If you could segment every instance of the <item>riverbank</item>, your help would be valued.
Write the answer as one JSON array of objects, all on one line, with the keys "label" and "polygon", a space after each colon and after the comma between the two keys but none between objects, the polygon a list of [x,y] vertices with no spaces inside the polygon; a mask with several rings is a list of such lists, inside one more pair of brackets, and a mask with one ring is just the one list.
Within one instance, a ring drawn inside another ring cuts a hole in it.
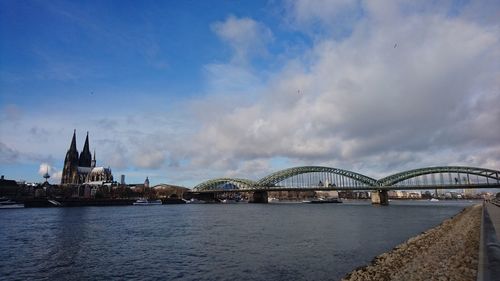
[{"label": "riverbank", "polygon": [[465,209],[451,219],[445,220],[442,224],[406,241],[389,252],[377,256],[370,265],[357,269],[345,276],[343,280],[444,280],[475,280],[477,273],[482,205],[475,205]]},{"label": "riverbank", "polygon": [[[137,199],[94,199],[76,198],[71,199],[33,199],[21,201],[26,208],[49,207],[71,207],[104,206],[132,206]],[[187,203],[183,200],[178,198],[161,198],[162,204],[183,204]]]}]

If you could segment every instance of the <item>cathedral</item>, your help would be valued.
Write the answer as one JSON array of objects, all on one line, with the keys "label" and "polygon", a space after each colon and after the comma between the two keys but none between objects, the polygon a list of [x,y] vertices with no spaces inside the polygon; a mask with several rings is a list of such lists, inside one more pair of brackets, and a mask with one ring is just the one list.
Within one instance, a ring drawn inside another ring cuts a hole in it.
[{"label": "cathedral", "polygon": [[96,167],[95,150],[93,158],[90,152],[88,132],[86,138],[83,150],[79,156],[76,146],[76,131],[75,129],[70,147],[66,154],[62,176],[61,184],[101,184],[105,182],[113,182],[113,177],[110,168],[100,167]]}]

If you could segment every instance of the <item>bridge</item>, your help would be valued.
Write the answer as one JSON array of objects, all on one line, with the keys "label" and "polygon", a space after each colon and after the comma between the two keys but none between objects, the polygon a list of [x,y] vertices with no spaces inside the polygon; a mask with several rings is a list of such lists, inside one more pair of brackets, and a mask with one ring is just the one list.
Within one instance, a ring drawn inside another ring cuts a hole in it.
[{"label": "bridge", "polygon": [[372,203],[377,204],[388,205],[387,190],[418,190],[441,189],[466,189],[489,188],[500,188],[500,171],[482,168],[461,166],[450,166],[428,167],[400,172],[377,180],[365,175],[347,170],[336,168],[317,166],[303,166],[280,170],[256,181],[237,178],[220,178],[208,180],[197,185],[193,188],[193,193],[204,195],[211,195],[219,193],[236,192],[252,192],[252,202],[267,203],[267,193],[273,191],[342,191],[346,190],[357,191],[371,191]]}]

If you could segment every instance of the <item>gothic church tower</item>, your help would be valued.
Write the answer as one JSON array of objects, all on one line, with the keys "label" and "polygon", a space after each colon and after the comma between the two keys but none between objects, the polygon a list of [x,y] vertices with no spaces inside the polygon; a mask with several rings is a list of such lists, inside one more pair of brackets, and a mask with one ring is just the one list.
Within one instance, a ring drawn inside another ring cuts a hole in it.
[{"label": "gothic church tower", "polygon": [[79,158],[79,162],[78,166],[83,167],[91,167],[92,158],[89,147],[89,140],[88,131],[87,134],[83,150],[82,151]]},{"label": "gothic church tower", "polygon": [[78,152],[76,146],[76,131],[75,129],[73,136],[70,147],[66,154],[62,176],[61,184],[77,184],[79,179],[78,178],[78,167],[79,163]]}]

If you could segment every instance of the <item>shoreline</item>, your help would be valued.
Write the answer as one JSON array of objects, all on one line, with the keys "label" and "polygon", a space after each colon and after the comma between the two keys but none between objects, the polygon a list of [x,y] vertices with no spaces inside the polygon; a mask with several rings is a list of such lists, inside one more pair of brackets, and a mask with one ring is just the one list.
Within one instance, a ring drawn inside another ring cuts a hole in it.
[{"label": "shoreline", "polygon": [[454,216],[445,220],[440,224],[411,238],[387,252],[376,256],[369,264],[356,268],[341,279],[346,281],[365,280],[475,280],[477,275],[482,205],[478,204],[464,209]]}]

